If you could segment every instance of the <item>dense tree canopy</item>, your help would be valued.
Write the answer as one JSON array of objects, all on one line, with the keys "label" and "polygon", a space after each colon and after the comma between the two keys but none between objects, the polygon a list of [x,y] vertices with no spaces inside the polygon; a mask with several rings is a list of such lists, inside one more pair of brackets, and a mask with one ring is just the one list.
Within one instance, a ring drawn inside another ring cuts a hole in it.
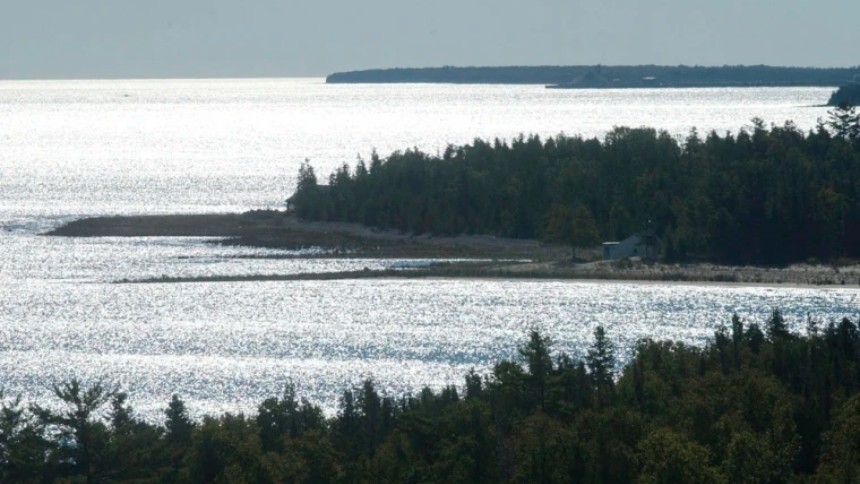
[{"label": "dense tree canopy", "polygon": [[860,105],[860,82],[855,82],[840,87],[839,89],[832,94],[828,101],[828,105],[832,106],[847,105],[851,105],[855,106]]},{"label": "dense tree canopy", "polygon": [[552,350],[552,340],[533,330],[519,352],[519,361],[500,361],[487,376],[469,373],[462,389],[454,386],[397,399],[381,394],[371,380],[342,394],[337,414],[329,418],[287,386],[282,396],[264,400],[253,415],[206,416],[200,422],[189,419],[181,399],[174,396],[160,425],[141,422],[118,389],[72,381],[54,388],[61,405],[25,407],[20,398],[0,398],[0,482],[284,482],[307,483],[366,482],[663,482],[670,483],[735,482],[790,482],[805,478],[815,482],[856,482],[860,477],[860,439],[860,331],[848,318],[822,327],[810,318],[805,336],[790,332],[783,316],[776,310],[766,322],[766,333],[734,316],[729,327],[720,327],[709,345],[700,348],[672,342],[639,341],[632,360],[619,370],[607,332],[599,327],[584,362]]},{"label": "dense tree canopy", "polygon": [[603,140],[561,136],[543,140],[536,136],[520,137],[510,142],[476,140],[468,146],[450,146],[437,157],[415,150],[396,152],[384,159],[374,154],[369,167],[361,160],[353,170],[345,164],[328,178],[327,185],[317,184],[310,167],[304,166],[290,207],[301,217],[317,220],[351,221],[407,231],[449,234],[472,233],[561,241],[574,245],[590,245],[600,240],[617,240],[649,227],[661,238],[663,255],[668,260],[706,259],[723,263],[777,265],[811,259],[826,260],[860,256],[860,140],[851,135],[859,122],[855,115],[842,132],[834,127],[843,121],[838,110],[816,130],[804,134],[791,123],[768,128],[759,120],[736,134],[698,136],[694,129],[683,142],[650,128],[615,128]]}]

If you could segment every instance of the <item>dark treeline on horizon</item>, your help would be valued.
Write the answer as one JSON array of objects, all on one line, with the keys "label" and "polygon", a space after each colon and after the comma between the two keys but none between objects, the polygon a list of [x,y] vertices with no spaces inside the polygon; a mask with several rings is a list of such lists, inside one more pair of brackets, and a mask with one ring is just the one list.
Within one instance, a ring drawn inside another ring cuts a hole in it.
[{"label": "dark treeline on horizon", "polygon": [[678,87],[689,86],[838,86],[853,81],[860,73],[860,66],[840,68],[783,67],[759,65],[751,66],[667,66],[649,65],[627,66],[590,66],[516,66],[494,67],[442,67],[375,69],[335,73],[327,76],[326,83],[445,83],[562,84],[599,69],[601,75],[610,81],[618,80],[622,85],[632,85],[647,77],[655,77],[659,84]]},{"label": "dark treeline on horizon", "polygon": [[585,357],[579,361],[552,351],[552,341],[534,330],[520,348],[518,361],[499,361],[488,375],[467,374],[464,385],[396,399],[380,394],[371,380],[342,394],[336,416],[329,418],[288,387],[282,396],[264,400],[253,414],[207,416],[196,422],[189,417],[183,401],[175,395],[164,412],[164,423],[154,424],[139,420],[123,393],[98,383],[89,385],[74,381],[54,387],[59,406],[24,405],[19,398],[3,398],[0,413],[0,482],[206,482],[303,483],[453,482],[588,483],[652,482],[656,483],[791,482],[857,482],[860,477],[860,334],[855,323],[847,319],[821,327],[809,319],[805,337],[790,332],[783,316],[775,310],[763,326],[733,317],[729,326],[721,326],[706,347],[645,340],[638,342],[632,360],[617,374],[614,345],[601,327]]},{"label": "dark treeline on horizon", "polygon": [[805,134],[790,123],[768,128],[759,120],[736,134],[690,134],[683,142],[650,128],[614,128],[603,140],[561,135],[544,140],[536,136],[520,137],[511,142],[475,140],[471,145],[449,147],[441,154],[433,156],[416,150],[396,152],[384,159],[374,154],[368,164],[361,159],[354,168],[345,164],[321,184],[310,164],[301,167],[296,191],[289,201],[289,209],[304,219],[354,222],[421,233],[454,234],[484,234],[551,241],[578,246],[594,246],[605,240],[619,240],[644,229],[653,229],[662,241],[662,259],[670,262],[704,260],[733,264],[779,265],[816,259],[820,261],[860,257],[860,120],[853,109],[835,109],[828,122]]}]

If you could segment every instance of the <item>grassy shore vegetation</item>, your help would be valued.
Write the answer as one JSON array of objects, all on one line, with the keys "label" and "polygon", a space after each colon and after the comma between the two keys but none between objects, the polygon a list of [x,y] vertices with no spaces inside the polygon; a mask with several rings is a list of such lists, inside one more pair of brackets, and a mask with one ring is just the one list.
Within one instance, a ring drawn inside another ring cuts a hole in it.
[{"label": "grassy shore vegetation", "polygon": [[792,124],[767,127],[759,120],[736,134],[711,133],[703,137],[693,130],[683,142],[650,128],[615,128],[603,140],[561,135],[544,140],[522,136],[512,142],[475,140],[471,145],[449,147],[435,157],[417,150],[398,151],[383,159],[374,154],[367,165],[362,159],[353,168],[345,164],[323,182],[308,163],[299,170],[297,188],[288,205],[297,216],[310,220],[347,221],[420,233],[449,234],[486,234],[527,239],[534,238],[586,247],[604,240],[618,240],[649,227],[662,239],[662,258],[667,262],[704,260],[728,264],[782,265],[810,260],[827,261],[860,257],[860,121],[837,110],[816,129],[805,134]]},{"label": "grassy shore vegetation", "polygon": [[596,329],[594,342],[581,361],[552,351],[552,340],[533,330],[514,361],[500,361],[488,375],[466,374],[464,385],[397,399],[379,393],[371,380],[342,394],[337,415],[329,418],[288,387],[281,396],[264,400],[254,414],[210,416],[196,422],[189,417],[183,401],[175,395],[165,409],[163,424],[147,423],[136,417],[124,393],[100,384],[85,385],[75,380],[55,387],[59,407],[24,406],[19,398],[4,398],[0,417],[0,479],[4,482],[97,482],[120,481],[151,482],[600,482],[858,482],[860,471],[860,334],[855,323],[847,319],[821,327],[810,319],[805,336],[789,332],[784,316],[775,311],[762,326],[733,317],[704,348],[649,340],[638,342],[633,359],[618,372],[612,343],[603,328]]}]

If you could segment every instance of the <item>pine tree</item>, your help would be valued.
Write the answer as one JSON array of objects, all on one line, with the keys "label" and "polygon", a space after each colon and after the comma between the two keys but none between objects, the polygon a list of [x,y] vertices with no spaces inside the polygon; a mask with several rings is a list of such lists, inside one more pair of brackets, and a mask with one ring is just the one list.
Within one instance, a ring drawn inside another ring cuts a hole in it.
[{"label": "pine tree", "polygon": [[103,470],[106,458],[108,431],[103,422],[104,418],[102,407],[114,398],[118,390],[105,387],[100,381],[86,388],[82,384],[80,380],[73,378],[70,382],[53,386],[53,392],[65,405],[65,410],[57,411],[36,405],[31,408],[37,419],[43,424],[57,427],[60,437],[73,444],[59,448],[68,455],[67,459],[72,465],[72,475],[83,475],[88,483],[101,479],[99,472]]},{"label": "pine tree", "polygon": [[545,396],[546,380],[553,368],[552,360],[550,354],[550,348],[553,342],[549,337],[544,337],[536,330],[531,330],[529,336],[529,340],[527,344],[519,349],[519,354],[526,359],[529,373],[529,380],[535,402],[540,408],[544,408]]},{"label": "pine tree", "polygon": [[789,337],[790,335],[785,319],[779,310],[774,309],[767,323],[767,335],[771,342],[772,341]]},{"label": "pine tree", "polygon": [[855,106],[843,103],[832,110],[828,112],[829,118],[825,125],[832,129],[834,136],[847,140],[856,141],[860,140],[860,115],[855,110]]},{"label": "pine tree", "polygon": [[184,402],[180,399],[178,395],[174,394],[167,408],[164,412],[166,417],[165,426],[167,433],[166,435],[169,442],[176,444],[185,444],[191,441],[191,433],[194,427],[194,424],[188,415]]},{"label": "pine tree", "polygon": [[591,374],[592,381],[597,392],[598,404],[602,406],[611,394],[614,386],[613,373],[615,363],[614,352],[614,346],[607,336],[603,326],[599,326],[595,329],[594,336],[594,342],[588,351],[586,357],[586,362]]}]

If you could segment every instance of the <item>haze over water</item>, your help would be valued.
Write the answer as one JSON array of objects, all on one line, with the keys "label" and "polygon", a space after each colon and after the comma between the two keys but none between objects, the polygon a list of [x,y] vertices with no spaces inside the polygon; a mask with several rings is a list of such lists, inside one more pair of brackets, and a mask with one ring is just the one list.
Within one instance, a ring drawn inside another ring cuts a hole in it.
[{"label": "haze over water", "polygon": [[813,128],[832,89],[812,88],[617,90],[546,90],[542,86],[376,85],[328,85],[316,80],[285,80],[0,82],[0,387],[38,399],[47,397],[49,384],[74,376],[123,383],[137,409],[153,419],[175,391],[184,396],[195,411],[249,410],[266,397],[279,394],[287,380],[295,381],[301,394],[331,410],[340,390],[371,376],[391,395],[417,391],[421,385],[459,384],[470,367],[483,371],[500,358],[511,358],[530,327],[538,327],[557,340],[559,349],[580,356],[597,324],[604,324],[625,353],[641,337],[680,339],[698,345],[735,311],[756,320],[774,306],[784,309],[795,326],[809,314],[824,321],[860,314],[860,292],[854,289],[778,288],[539,281],[320,281],[177,284],[111,284],[115,280],[167,276],[275,274],[382,268],[417,261],[248,259],[282,252],[214,246],[196,238],[69,239],[40,237],[36,234],[63,221],[89,215],[233,211],[282,206],[300,162],[309,158],[323,177],[342,163],[412,147],[435,153],[478,137],[510,139],[520,134],[602,136],[614,126],[652,126],[683,138],[694,125],[700,133],[736,131],[756,116],[777,125],[791,119],[803,130]]}]

